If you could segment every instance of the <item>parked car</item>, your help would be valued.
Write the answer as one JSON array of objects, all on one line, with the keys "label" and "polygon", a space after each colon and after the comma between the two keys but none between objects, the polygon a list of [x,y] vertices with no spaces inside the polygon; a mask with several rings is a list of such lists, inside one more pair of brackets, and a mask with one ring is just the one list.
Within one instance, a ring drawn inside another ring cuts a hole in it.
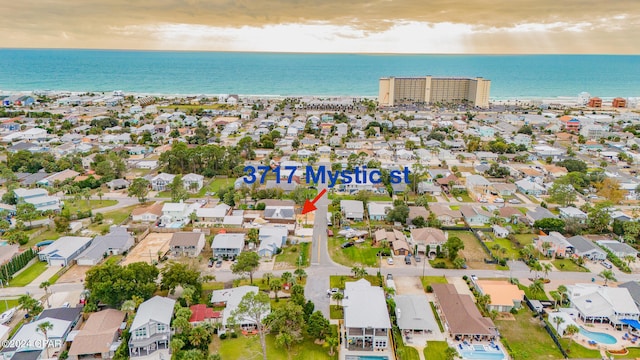
[{"label": "parked car", "polygon": [[457,198],[456,196],[456,200],[459,202],[463,202],[463,198],[458,196]]},{"label": "parked car", "polygon": [[222,259],[221,261],[220,259],[216,261],[215,266],[216,268],[220,268],[222,264]]},{"label": "parked car", "polygon": [[334,294],[340,292],[340,289],[336,288],[332,288],[327,290],[327,297],[331,297]]},{"label": "parked car", "polygon": [[495,198],[494,201],[494,203],[504,203],[504,199],[500,198]]},{"label": "parked car", "polygon": [[64,308],[68,308],[70,307],[70,303],[68,302],[66,302],[62,304],[63,309]]},{"label": "parked car", "polygon": [[411,257],[411,255],[406,255],[404,259],[405,260],[405,264],[410,265],[412,264]]},{"label": "parked car", "polygon": [[419,255],[415,255],[417,256],[414,256],[415,261],[417,262],[421,262],[421,257]]},{"label": "parked car", "polygon": [[393,275],[390,273],[386,275],[386,279],[389,280],[393,280]]},{"label": "parked car", "polygon": [[210,259],[208,263],[208,267],[210,268],[214,266],[214,260],[212,259]]},{"label": "parked car", "polygon": [[604,267],[608,269],[612,269],[612,264],[606,261],[603,261],[601,262]]},{"label": "parked car", "polygon": [[520,200],[513,198],[515,199],[511,199],[507,201],[511,204],[520,204],[521,202]]},{"label": "parked car", "polygon": [[388,265],[394,265],[394,261],[392,257],[388,257],[387,260]]},{"label": "parked car", "polygon": [[340,246],[344,249],[348,248],[352,246],[354,246],[355,243],[353,241],[349,241],[344,243]]}]

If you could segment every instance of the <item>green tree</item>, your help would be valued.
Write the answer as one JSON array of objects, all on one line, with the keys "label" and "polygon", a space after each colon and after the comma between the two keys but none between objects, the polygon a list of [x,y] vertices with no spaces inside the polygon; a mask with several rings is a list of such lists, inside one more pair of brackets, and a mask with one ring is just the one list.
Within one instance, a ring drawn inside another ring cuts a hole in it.
[{"label": "green tree", "polygon": [[104,303],[111,306],[119,308],[124,301],[131,299],[137,296],[145,300],[150,298],[157,288],[156,282],[159,272],[155,266],[141,262],[136,262],[125,266],[121,266],[117,264],[106,263],[93,267],[86,273],[85,282],[85,286],[90,292],[91,300]]},{"label": "green tree", "polygon": [[211,341],[212,334],[202,325],[198,325],[193,328],[189,333],[189,343],[193,346],[197,348],[202,351],[207,350],[208,346]]},{"label": "green tree", "polygon": [[180,286],[184,287],[189,286],[193,287],[199,296],[201,285],[200,273],[198,270],[191,268],[188,264],[172,261],[163,268],[162,272],[161,289],[168,290],[173,293],[176,287]]},{"label": "green tree", "polygon": [[328,348],[329,346],[329,356],[333,357],[335,352],[334,351],[336,347],[339,343],[339,338],[336,336],[330,335],[325,338],[325,343]]},{"label": "green tree", "polygon": [[260,258],[258,254],[254,252],[242,252],[237,258],[237,263],[231,266],[232,273],[237,274],[247,274],[250,278],[250,283],[253,284],[253,276],[254,272],[258,269],[259,265]]},{"label": "green tree", "polygon": [[323,339],[331,333],[330,328],[330,322],[324,316],[321,311],[315,311],[309,318],[307,322],[307,326],[306,331],[308,335],[315,339]]},{"label": "green tree", "polygon": [[548,189],[549,197],[549,201],[556,203],[562,206],[567,206],[572,203],[576,201],[577,197],[576,192],[572,185],[566,184],[561,184],[555,183]]},{"label": "green tree", "polygon": [[617,280],[612,270],[607,270],[609,269],[605,270],[604,270],[597,275],[602,278],[603,278],[605,282],[605,286],[607,285],[609,281],[613,281],[613,282],[617,281]]},{"label": "green tree", "polygon": [[564,331],[564,336],[568,336],[569,337],[569,341],[567,346],[567,350],[569,350],[571,346],[573,340],[573,336],[578,333],[580,329],[575,324],[571,324],[566,327]]},{"label": "green tree", "polygon": [[185,189],[184,184],[182,180],[182,176],[178,175],[173,178],[173,180],[169,186],[171,199],[172,202],[178,202],[187,200],[189,197],[188,191]]},{"label": "green tree", "polygon": [[49,293],[48,291],[51,285],[52,284],[48,281],[44,281],[38,286],[43,289],[44,289],[47,302],[48,306],[50,306],[49,299]]},{"label": "green tree", "polygon": [[406,223],[406,220],[409,214],[409,208],[406,204],[402,203],[397,205],[392,209],[388,211],[386,219],[390,222],[395,222]]},{"label": "green tree", "polygon": [[452,261],[457,257],[459,250],[465,249],[464,248],[464,242],[458,237],[450,237],[445,244],[445,249],[447,250],[448,256],[450,261]]},{"label": "green tree", "polygon": [[608,231],[609,225],[611,218],[610,213],[608,209],[611,207],[611,203],[607,201],[597,204],[587,212],[587,225],[593,232],[598,233],[603,233]]},{"label": "green tree", "polygon": [[533,281],[533,282],[529,287],[529,292],[530,290],[531,294],[535,296],[540,294],[544,293],[544,284],[541,279],[537,279]]},{"label": "green tree", "polygon": [[[38,324],[36,331],[42,333],[44,337],[45,343],[46,345],[48,342],[48,332],[52,330],[54,326],[51,322],[47,321]],[[49,346],[45,346],[45,349],[47,358],[49,358]]]},{"label": "green tree", "polygon": [[561,219],[551,218],[543,218],[545,219],[538,220],[534,222],[533,227],[537,228],[546,232],[553,231],[560,232],[564,230],[565,225],[565,221]]},{"label": "green tree", "polygon": [[150,182],[143,178],[135,178],[131,184],[128,189],[128,197],[137,197],[140,203],[144,203],[147,199],[147,196],[149,192]]},{"label": "green tree", "polygon": [[270,290],[274,292],[275,296],[275,301],[278,302],[279,300],[278,294],[280,290],[282,290],[283,285],[283,281],[280,279],[276,278],[271,280],[269,286]]},{"label": "green tree", "polygon": [[32,221],[39,215],[34,204],[28,203],[21,203],[17,205],[16,212],[16,218],[24,222],[28,221],[31,227],[32,225]]},{"label": "green tree", "polygon": [[560,334],[560,333],[559,329],[560,325],[564,323],[565,322],[564,318],[558,316],[554,318],[553,321],[555,323],[556,327],[556,332],[559,336]]},{"label": "green tree", "polygon": [[43,311],[43,307],[39,304],[38,300],[34,299],[31,295],[25,295],[27,294],[19,296],[18,303],[21,308],[25,310],[29,316],[35,316],[39,314],[39,313]]},{"label": "green tree", "polygon": [[230,319],[231,324],[237,323],[242,319],[247,319],[256,325],[259,336],[263,358],[263,360],[267,360],[266,337],[266,330],[264,321],[265,315],[269,313],[270,309],[270,302],[269,298],[266,294],[261,292],[257,293],[249,292],[243,296],[243,298],[233,312]]}]

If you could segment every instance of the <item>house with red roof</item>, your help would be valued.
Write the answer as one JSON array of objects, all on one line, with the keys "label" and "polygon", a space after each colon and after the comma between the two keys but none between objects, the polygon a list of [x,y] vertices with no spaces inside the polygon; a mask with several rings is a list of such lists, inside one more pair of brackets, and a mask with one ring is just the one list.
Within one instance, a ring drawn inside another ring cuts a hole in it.
[{"label": "house with red roof", "polygon": [[192,314],[189,320],[190,323],[194,324],[198,324],[204,322],[214,323],[220,321],[222,316],[220,311],[215,311],[211,308],[208,307],[204,304],[191,305],[190,309]]}]

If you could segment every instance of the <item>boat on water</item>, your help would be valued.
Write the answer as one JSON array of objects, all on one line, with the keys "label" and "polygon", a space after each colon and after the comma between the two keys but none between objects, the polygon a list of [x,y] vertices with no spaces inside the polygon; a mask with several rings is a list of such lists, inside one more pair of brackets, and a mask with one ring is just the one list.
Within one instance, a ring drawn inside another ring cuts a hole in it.
[{"label": "boat on water", "polygon": [[0,325],[3,325],[7,323],[12,319],[15,314],[16,310],[16,308],[11,308],[13,309],[10,309],[1,314],[0,315]]}]

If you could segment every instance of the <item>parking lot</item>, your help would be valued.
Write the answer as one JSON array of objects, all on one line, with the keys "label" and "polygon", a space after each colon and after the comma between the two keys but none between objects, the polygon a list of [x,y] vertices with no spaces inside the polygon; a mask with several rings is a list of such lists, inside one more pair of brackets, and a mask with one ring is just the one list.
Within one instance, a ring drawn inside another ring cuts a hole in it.
[{"label": "parking lot", "polygon": [[172,233],[149,233],[146,237],[135,246],[124,259],[122,263],[124,265],[137,262],[149,262],[151,259],[157,261],[158,253],[165,254],[169,249],[169,243],[173,235]]}]

